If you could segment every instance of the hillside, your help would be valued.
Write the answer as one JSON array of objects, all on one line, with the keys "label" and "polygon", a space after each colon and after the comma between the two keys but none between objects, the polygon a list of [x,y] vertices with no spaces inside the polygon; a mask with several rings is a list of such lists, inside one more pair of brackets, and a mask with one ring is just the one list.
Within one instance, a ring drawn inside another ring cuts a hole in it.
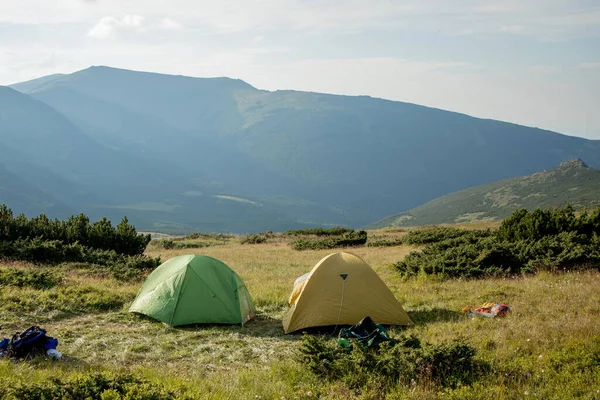
[{"label": "hillside", "polygon": [[530,210],[538,208],[547,209],[562,207],[569,204],[578,209],[600,207],[600,170],[589,167],[579,157],[562,163],[557,168],[524,176],[499,181],[456,192],[439,198],[405,212],[392,215],[368,226],[372,228],[395,227],[494,220],[505,218],[521,207]]},{"label": "hillside", "polygon": [[71,212],[66,205],[36,187],[8,170],[0,163],[0,203],[14,204],[19,206],[19,212],[30,214],[43,213],[55,215],[59,217],[67,217]]},{"label": "hillside", "polygon": [[[147,172],[136,177],[124,176],[106,185],[102,191],[112,206],[129,210],[134,222],[144,229],[155,230],[167,227],[217,231],[240,231],[331,225],[361,226],[402,209],[409,209],[443,195],[477,185],[547,169],[574,157],[585,159],[593,167],[600,168],[600,142],[567,136],[552,132],[405,103],[372,98],[289,91],[270,92],[257,89],[242,81],[225,78],[196,78],[130,71],[106,67],[94,67],[67,75],[55,75],[12,86],[30,97],[50,106],[81,133],[103,147],[105,156],[93,165],[113,164],[106,151],[128,158],[134,167]],[[98,168],[97,180],[114,180],[115,170],[126,171],[130,168],[122,164],[108,172]],[[83,158],[79,169],[92,162]],[[90,202],[77,202],[82,207],[88,207]],[[157,206],[147,207],[148,200]]]}]

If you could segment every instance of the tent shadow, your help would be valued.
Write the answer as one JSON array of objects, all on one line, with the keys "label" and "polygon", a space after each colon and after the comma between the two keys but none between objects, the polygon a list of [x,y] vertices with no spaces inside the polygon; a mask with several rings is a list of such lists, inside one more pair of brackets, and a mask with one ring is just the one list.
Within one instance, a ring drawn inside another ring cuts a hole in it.
[{"label": "tent shadow", "polygon": [[270,317],[259,313],[256,317],[249,321],[243,326],[239,325],[225,324],[194,324],[174,327],[170,329],[186,331],[215,330],[225,333],[235,333],[246,336],[272,338],[294,341],[300,339],[300,337],[294,337],[294,335],[288,335],[284,334],[282,323],[282,320]]},{"label": "tent shadow", "polygon": [[415,325],[424,325],[429,323],[438,322],[442,322],[457,321],[462,315],[462,313],[453,310],[442,308],[432,308],[434,309],[413,311],[408,312],[408,314]]}]

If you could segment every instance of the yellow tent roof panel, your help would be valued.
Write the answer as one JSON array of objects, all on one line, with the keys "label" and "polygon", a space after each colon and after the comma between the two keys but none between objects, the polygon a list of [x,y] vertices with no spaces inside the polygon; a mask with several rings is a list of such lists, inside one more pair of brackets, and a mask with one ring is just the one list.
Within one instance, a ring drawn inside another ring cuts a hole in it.
[{"label": "yellow tent roof panel", "polygon": [[390,290],[370,266],[358,256],[345,252],[338,252],[325,257],[318,262],[307,277],[297,280],[289,300],[290,308],[282,323],[286,334],[303,328],[338,325],[352,325],[357,323],[365,317],[370,316],[375,323],[394,325],[407,325],[413,323]]}]

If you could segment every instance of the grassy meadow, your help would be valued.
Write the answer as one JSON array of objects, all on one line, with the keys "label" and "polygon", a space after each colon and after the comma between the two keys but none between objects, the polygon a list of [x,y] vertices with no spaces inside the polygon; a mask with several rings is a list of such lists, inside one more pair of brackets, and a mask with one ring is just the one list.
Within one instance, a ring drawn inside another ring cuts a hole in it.
[{"label": "grassy meadow", "polygon": [[[17,331],[38,323],[59,340],[59,349],[65,356],[59,361],[40,359],[18,363],[0,359],[0,398],[22,392],[35,399],[33,388],[42,388],[54,379],[64,383],[83,379],[90,374],[101,373],[107,376],[131,375],[144,381],[149,393],[157,387],[176,396],[203,399],[278,399],[423,398],[519,399],[524,398],[558,399],[575,398],[600,399],[600,273],[594,270],[475,280],[439,280],[419,276],[403,280],[392,265],[417,248],[412,246],[360,247],[349,250],[367,261],[391,289],[415,323],[408,328],[390,327],[389,335],[414,334],[424,342],[437,343],[453,342],[462,339],[477,350],[476,358],[488,366],[487,373],[468,385],[442,387],[422,382],[407,385],[399,384],[382,391],[369,385],[358,388],[349,387],[340,381],[325,380],[313,374],[298,358],[303,334],[283,335],[281,321],[288,307],[287,300],[295,278],[307,272],[324,256],[337,250],[293,251],[289,245],[293,238],[277,235],[264,244],[241,244],[239,236],[208,242],[204,239],[188,240],[188,245],[205,247],[165,249],[158,240],[151,242],[145,254],[165,260],[176,255],[195,253],[212,256],[228,264],[244,279],[257,307],[257,317],[244,326],[204,326],[172,328],[126,311],[144,280],[121,281],[106,273],[77,264],[41,267],[19,262],[0,264],[0,337],[9,337]],[[513,311],[506,319],[468,318],[461,311],[464,306],[480,305],[485,302],[507,302]],[[370,231],[368,236],[392,240],[405,234],[403,230]],[[102,399],[119,399],[118,393],[110,390],[103,394]],[[138,398],[162,398],[140,394]]]}]

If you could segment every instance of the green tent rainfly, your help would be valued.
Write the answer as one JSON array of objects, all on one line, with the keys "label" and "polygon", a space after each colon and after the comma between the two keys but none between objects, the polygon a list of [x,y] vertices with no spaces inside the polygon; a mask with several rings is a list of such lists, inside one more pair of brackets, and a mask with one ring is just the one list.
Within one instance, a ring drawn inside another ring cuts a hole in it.
[{"label": "green tent rainfly", "polygon": [[250,295],[242,279],[229,267],[221,261],[207,256],[195,255],[183,255],[169,259],[150,274],[141,288],[129,311],[146,315],[172,326],[211,323],[238,324],[242,325],[255,316],[255,309]]}]

